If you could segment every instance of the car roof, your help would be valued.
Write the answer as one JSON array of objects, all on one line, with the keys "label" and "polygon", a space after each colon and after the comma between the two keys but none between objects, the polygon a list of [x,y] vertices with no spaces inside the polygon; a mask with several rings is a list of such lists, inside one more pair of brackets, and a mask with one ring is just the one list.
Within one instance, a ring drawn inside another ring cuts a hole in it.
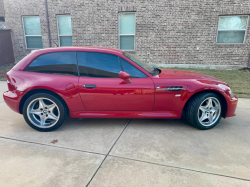
[{"label": "car roof", "polygon": [[71,51],[80,51],[95,52],[99,52],[108,53],[116,55],[121,55],[123,51],[121,50],[110,48],[101,47],[83,46],[72,46],[68,47],[62,47],[48,48],[36,50],[31,51],[31,53],[25,57],[18,63],[13,67],[13,69],[18,70],[23,70],[32,60],[38,56],[43,54],[56,52]]},{"label": "car roof", "polygon": [[44,52],[42,53],[50,52],[67,51],[93,51],[97,52],[95,51],[111,52],[122,53],[123,51],[118,49],[102,47],[86,46],[70,46],[68,47],[60,47],[48,48],[36,50],[33,51],[38,52]]}]

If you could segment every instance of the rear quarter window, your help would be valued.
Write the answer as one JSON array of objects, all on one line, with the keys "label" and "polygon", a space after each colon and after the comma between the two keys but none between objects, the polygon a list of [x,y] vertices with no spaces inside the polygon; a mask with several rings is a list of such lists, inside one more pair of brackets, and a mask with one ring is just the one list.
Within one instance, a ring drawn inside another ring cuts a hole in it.
[{"label": "rear quarter window", "polygon": [[41,73],[50,74],[54,74],[70,76],[78,76],[77,66],[76,59],[76,52],[52,52],[54,53],[49,53],[41,55],[36,58],[26,67],[24,71]]}]

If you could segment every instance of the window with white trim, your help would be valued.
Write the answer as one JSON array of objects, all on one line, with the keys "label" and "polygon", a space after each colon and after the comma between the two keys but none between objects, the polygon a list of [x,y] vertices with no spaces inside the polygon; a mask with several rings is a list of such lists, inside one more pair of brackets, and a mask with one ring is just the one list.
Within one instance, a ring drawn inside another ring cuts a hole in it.
[{"label": "window with white trim", "polygon": [[71,16],[69,15],[58,15],[57,18],[58,28],[59,44],[61,46],[72,46],[72,31],[71,20]]},{"label": "window with white trim", "polygon": [[217,40],[217,44],[243,44],[245,39],[248,22],[248,16],[220,16],[219,19],[218,27]]},{"label": "window with white trim", "polygon": [[135,50],[135,13],[130,12],[128,13],[119,13],[119,48],[122,50]]},{"label": "window with white trim", "polygon": [[22,17],[23,21],[23,25],[25,38],[26,48],[29,49],[38,49],[43,48],[42,38],[41,33],[40,19],[39,16],[24,16]]}]

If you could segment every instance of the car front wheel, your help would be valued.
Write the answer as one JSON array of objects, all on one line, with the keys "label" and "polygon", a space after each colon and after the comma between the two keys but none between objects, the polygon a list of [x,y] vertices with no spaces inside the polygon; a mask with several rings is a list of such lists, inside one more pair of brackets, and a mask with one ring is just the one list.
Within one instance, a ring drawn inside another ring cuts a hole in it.
[{"label": "car front wheel", "polygon": [[199,129],[204,130],[210,129],[217,125],[221,119],[221,115],[222,111],[221,102],[219,96],[213,93],[203,93],[196,95],[188,104],[186,110],[186,118],[189,123],[193,126]]},{"label": "car front wheel", "polygon": [[29,97],[25,102],[23,108],[23,112],[24,118],[30,127],[31,127],[36,130],[46,132],[54,130],[61,126],[66,119],[67,117],[67,109],[61,102],[58,98],[50,94],[44,93],[38,93]]}]

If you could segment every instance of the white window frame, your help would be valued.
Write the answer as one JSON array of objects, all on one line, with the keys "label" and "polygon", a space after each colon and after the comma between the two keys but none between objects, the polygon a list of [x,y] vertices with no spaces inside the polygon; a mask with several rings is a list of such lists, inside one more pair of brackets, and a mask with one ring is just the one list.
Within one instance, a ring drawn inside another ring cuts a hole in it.
[{"label": "white window frame", "polygon": [[[26,37],[33,37],[31,36],[35,37],[39,37],[38,36],[42,38],[42,35],[26,35],[25,33],[24,18],[27,17],[39,17],[39,21],[40,20],[40,16],[35,15],[33,16],[22,16],[22,20],[23,30],[25,42],[26,49],[32,49],[30,50],[35,49],[44,49],[42,48],[28,48],[26,40]],[[41,22],[40,24],[40,30],[41,28]],[[43,40],[42,43],[43,45]]]},{"label": "white window frame", "polygon": [[[60,41],[60,37],[63,36],[61,37],[66,36],[71,36],[72,38],[72,47],[73,45],[73,37],[72,33],[71,35],[60,35],[59,32],[59,24],[58,17],[63,16],[70,16],[70,20],[71,19],[71,15],[69,14],[63,14],[61,15],[56,15],[57,23],[58,37],[59,48],[60,47],[61,47]],[[71,29],[72,27],[72,21],[71,23]]]},{"label": "white window frame", "polygon": [[[219,16],[218,20],[217,31],[216,44],[223,45],[233,45],[231,44],[235,45],[234,44],[238,45],[240,44],[244,44],[246,39],[247,31],[249,20],[249,15],[225,15],[223,16]],[[219,29],[219,23],[220,17],[233,17],[235,16],[247,16],[247,22],[246,29]],[[245,33],[243,43],[218,43],[218,35],[219,31],[245,31]]]},{"label": "white window frame", "polygon": [[[119,12],[118,15],[118,45],[119,45],[118,47],[121,51],[120,44],[120,36],[134,36],[134,49],[132,50],[122,50],[125,51],[135,51],[136,49],[135,43],[136,29],[136,12]],[[120,34],[120,14],[124,14],[122,13],[130,13],[135,15],[135,25],[134,29],[135,27],[134,31],[134,34]]]}]

